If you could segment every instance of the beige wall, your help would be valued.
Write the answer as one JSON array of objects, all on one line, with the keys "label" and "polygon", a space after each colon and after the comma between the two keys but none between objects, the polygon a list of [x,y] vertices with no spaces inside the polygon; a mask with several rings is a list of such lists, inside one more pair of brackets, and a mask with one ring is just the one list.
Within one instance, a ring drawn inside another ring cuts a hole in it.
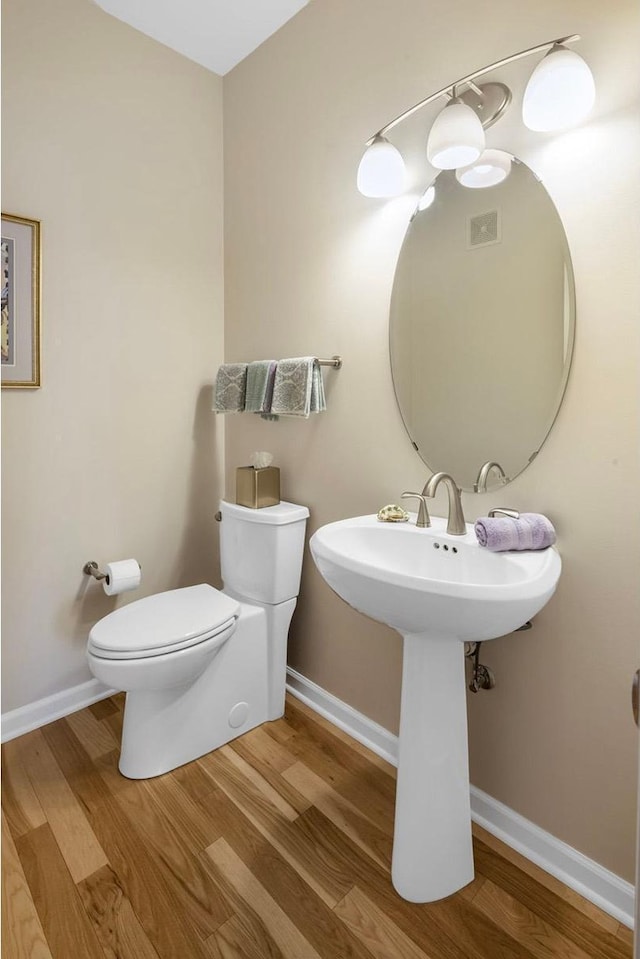
[{"label": "beige wall", "polygon": [[[311,506],[311,528],[340,517],[370,512],[425,482],[427,472],[407,439],[394,401],[387,350],[387,317],[395,263],[408,217],[424,184],[424,141],[431,114],[416,117],[399,131],[395,142],[409,150],[414,196],[386,203],[368,200],[356,193],[355,176],[364,141],[385,122],[434,89],[480,65],[561,34],[583,33],[580,48],[594,70],[600,96],[592,119],[580,129],[554,138],[523,132],[515,109],[490,131],[490,145],[514,150],[544,180],[565,224],[576,275],[578,319],[574,365],[561,414],[538,459],[504,492],[463,498],[469,520],[499,503],[547,512],[557,524],[564,569],[558,592],[530,631],[488,644],[482,658],[495,670],[498,686],[469,701],[472,783],[630,881],[632,877],[635,792],[636,734],[630,718],[629,687],[638,659],[640,529],[636,521],[639,483],[637,374],[640,358],[637,210],[638,110],[628,104],[636,88],[637,9],[633,0],[604,5],[594,0],[540,0],[515,16],[508,0],[492,5],[490,30],[482,4],[405,0],[389,4],[355,0],[316,0],[225,78],[225,155],[226,357],[230,360],[306,354],[344,354],[344,370],[326,373],[329,412],[307,422],[267,423],[255,417],[235,417],[227,423],[227,490],[233,495],[233,471],[253,449],[271,449],[282,469],[283,497]],[[308,555],[290,645],[291,666],[391,730],[397,730],[401,659],[401,639],[344,606],[322,582]]]},{"label": "beige wall", "polygon": [[[3,210],[43,221],[43,387],[36,391],[3,391],[3,712],[89,679],[84,654],[88,629],[102,615],[136,596],[217,576],[215,504],[219,492],[222,451],[221,426],[209,412],[212,379],[223,350],[222,221],[222,82],[219,78],[110,17],[87,0],[7,0],[3,5]],[[134,555],[143,565],[143,588],[112,600],[80,573],[85,560],[105,561]]]}]

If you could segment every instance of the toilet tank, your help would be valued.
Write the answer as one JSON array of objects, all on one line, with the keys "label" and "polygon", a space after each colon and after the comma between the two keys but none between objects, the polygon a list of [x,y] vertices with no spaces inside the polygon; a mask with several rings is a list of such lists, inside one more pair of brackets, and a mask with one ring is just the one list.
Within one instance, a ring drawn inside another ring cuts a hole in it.
[{"label": "toilet tank", "polygon": [[310,514],[306,507],[284,502],[272,507],[254,509],[222,501],[221,510],[220,552],[222,577],[225,589],[231,590],[237,597],[268,604],[277,604],[298,596],[301,576],[306,520]]}]

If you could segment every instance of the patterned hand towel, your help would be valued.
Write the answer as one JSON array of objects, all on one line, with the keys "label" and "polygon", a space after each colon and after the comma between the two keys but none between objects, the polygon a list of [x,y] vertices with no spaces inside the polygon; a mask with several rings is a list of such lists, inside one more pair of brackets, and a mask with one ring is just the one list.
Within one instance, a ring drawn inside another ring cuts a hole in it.
[{"label": "patterned hand towel", "polygon": [[320,412],[326,410],[326,404],[321,369],[316,357],[297,357],[278,361],[275,377],[273,399],[271,407],[271,414],[308,417],[311,412]]},{"label": "patterned hand towel", "polygon": [[531,513],[521,513],[518,519],[507,517],[482,517],[477,520],[474,528],[479,545],[493,551],[524,550],[537,550],[549,547],[557,540],[555,530],[549,519],[541,514]]},{"label": "patterned hand towel", "polygon": [[242,412],[245,407],[245,402],[247,379],[247,364],[243,363],[221,364],[216,377],[213,411],[219,413]]},{"label": "patterned hand towel", "polygon": [[[245,404],[244,409],[249,412],[261,413],[270,412],[276,366],[276,360],[266,360],[262,361],[255,361],[248,364]],[[269,396],[269,384],[271,388],[271,396]],[[273,376],[269,376],[273,367]]]},{"label": "patterned hand towel", "polygon": [[310,402],[310,412],[321,412],[326,410],[326,404],[322,371],[318,361],[314,360],[312,371],[312,386]]},{"label": "patterned hand towel", "polygon": [[260,414],[263,419],[270,420],[278,420],[278,416],[271,413],[271,408],[277,364],[276,360],[267,360],[263,361],[255,361],[248,364],[247,375],[247,384],[244,411]]},{"label": "patterned hand towel", "polygon": [[276,421],[280,418],[272,412],[272,405],[277,365],[277,361],[270,361],[265,391],[263,410],[261,417],[266,420]]}]

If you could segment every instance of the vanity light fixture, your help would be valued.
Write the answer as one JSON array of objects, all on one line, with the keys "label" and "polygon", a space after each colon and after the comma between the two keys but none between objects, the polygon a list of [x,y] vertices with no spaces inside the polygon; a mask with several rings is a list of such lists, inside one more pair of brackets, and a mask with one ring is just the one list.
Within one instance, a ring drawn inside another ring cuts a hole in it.
[{"label": "vanity light fixture", "polygon": [[432,204],[435,198],[435,187],[432,183],[423,193],[417,205],[417,210],[421,212],[429,208]]},{"label": "vanity light fixture", "polygon": [[438,169],[454,169],[471,164],[477,160],[485,148],[485,137],[483,125],[476,112],[460,98],[456,97],[450,101],[438,115],[430,131],[427,143],[427,159],[432,166]]},{"label": "vanity light fixture", "polygon": [[[457,169],[461,174],[457,179],[466,186],[493,185],[476,182],[483,176],[489,177],[489,171],[476,169],[472,175],[470,168],[480,159],[480,167],[488,165],[480,158],[485,148],[484,131],[501,117],[511,102],[511,92],[504,84],[494,81],[478,85],[474,81],[491,71],[528,56],[545,51],[546,55],[533,71],[525,92],[523,114],[524,124],[535,131],[552,131],[580,122],[589,113],[595,98],[595,86],[591,72],[585,60],[565,46],[580,40],[580,35],[573,35],[539,44],[484,67],[450,84],[412,106],[383,127],[368,140],[358,171],[358,188],[365,196],[383,198],[399,195],[404,189],[406,173],[402,156],[385,136],[389,131],[423,107],[442,97],[450,101],[439,114],[433,124],[427,142],[427,160],[438,169]],[[494,177],[504,171],[504,164],[497,163]]]},{"label": "vanity light fixture", "polygon": [[357,180],[358,190],[365,196],[373,198],[387,198],[397,196],[403,192],[406,186],[406,171],[404,161],[399,151],[384,136],[375,136],[362,158],[358,169]]},{"label": "vanity light fixture", "polygon": [[589,67],[581,57],[557,42],[533,71],[526,88],[523,103],[523,122],[532,131],[549,132],[559,130],[577,123],[589,114],[595,99],[595,84]]},{"label": "vanity light fixture", "polygon": [[504,151],[493,149],[487,149],[481,155],[476,162],[456,170],[456,178],[460,184],[466,187],[475,189],[493,186],[505,180],[511,172],[512,156]]}]

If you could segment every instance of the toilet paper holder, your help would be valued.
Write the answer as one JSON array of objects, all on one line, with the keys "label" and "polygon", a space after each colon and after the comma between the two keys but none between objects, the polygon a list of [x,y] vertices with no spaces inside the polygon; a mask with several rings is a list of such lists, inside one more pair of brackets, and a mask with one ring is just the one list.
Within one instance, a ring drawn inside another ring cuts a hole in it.
[{"label": "toilet paper holder", "polygon": [[141,567],[139,561],[133,558],[107,562],[101,570],[96,561],[90,561],[84,564],[83,573],[101,583],[102,588],[107,596],[116,596],[139,588],[141,584]]},{"label": "toilet paper holder", "polygon": [[108,579],[108,575],[100,570],[96,561],[88,561],[83,567],[83,573],[92,577],[99,581]]}]

